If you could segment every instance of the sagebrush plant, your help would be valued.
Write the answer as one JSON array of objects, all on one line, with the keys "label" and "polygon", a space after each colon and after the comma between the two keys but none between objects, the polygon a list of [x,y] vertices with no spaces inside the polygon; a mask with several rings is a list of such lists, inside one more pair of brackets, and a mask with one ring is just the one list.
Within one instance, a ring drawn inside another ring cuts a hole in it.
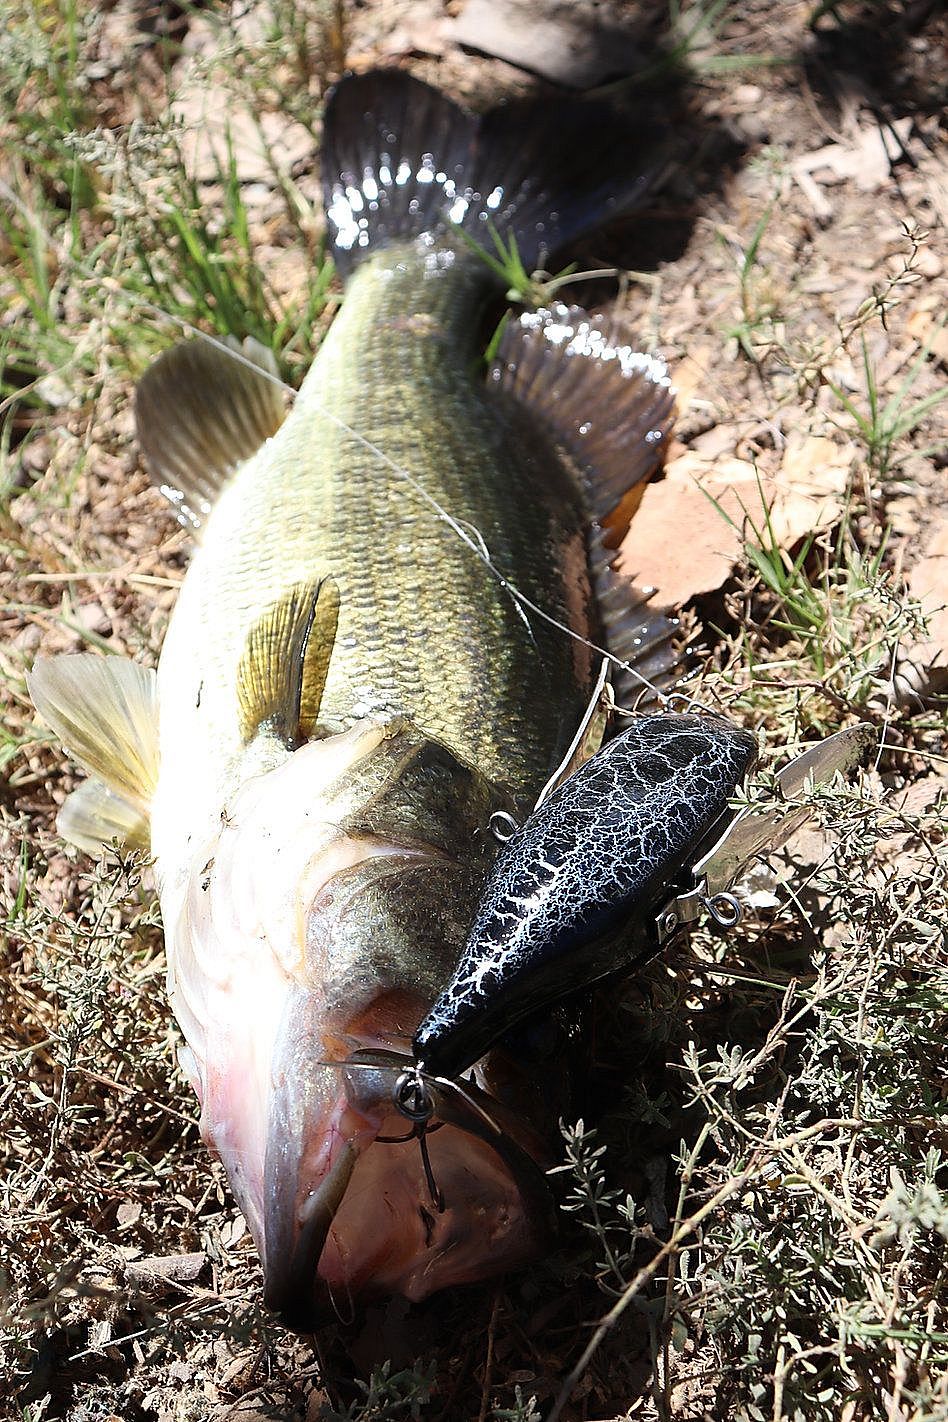
[{"label": "sagebrush plant", "polygon": [[[756,1421],[830,1422],[841,1417],[940,1417],[935,1399],[948,1399],[947,1195],[944,1159],[932,1145],[948,1122],[948,1102],[942,1062],[948,1011],[948,956],[944,916],[948,893],[947,801],[944,788],[924,815],[909,818],[890,805],[880,778],[870,772],[859,785],[827,787],[813,794],[813,812],[827,829],[823,857],[802,876],[789,874],[780,892],[785,905],[775,925],[757,922],[757,948],[734,962],[738,948],[698,933],[683,960],[680,1009],[692,1034],[681,1039],[682,1117],[690,1124],[677,1161],[682,1187],[666,1237],[677,1242],[657,1270],[659,1315],[652,1314],[654,1400],[665,1416],[673,1388],[709,1369],[718,1379],[728,1416]],[[635,1271],[663,1242],[636,1225],[633,1203],[610,1181],[609,1160],[581,1123],[566,1134],[572,1188],[563,1208],[582,1211],[604,1290],[646,1303],[648,1281]],[[717,976],[732,973],[742,1000],[743,1038],[722,1042],[698,1006]],[[808,964],[789,979],[770,949],[771,975],[759,967],[768,936],[805,926],[814,944]],[[709,1200],[715,1208],[691,1228],[690,1220]],[[757,956],[756,976],[744,965]]]}]

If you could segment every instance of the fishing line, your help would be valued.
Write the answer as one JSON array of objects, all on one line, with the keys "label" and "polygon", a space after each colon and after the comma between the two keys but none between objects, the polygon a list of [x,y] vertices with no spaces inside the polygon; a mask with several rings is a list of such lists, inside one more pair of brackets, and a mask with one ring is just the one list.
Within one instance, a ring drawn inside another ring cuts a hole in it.
[{"label": "fishing line", "polygon": [[[612,664],[633,677],[663,705],[668,703],[669,695],[630,664],[562,622],[530,599],[494,563],[482,534],[475,528],[473,537],[409,471],[398,464],[372,441],[328,409],[318,408],[317,413],[374,455],[392,472],[407,483],[429,506],[435,514],[483,564],[501,588],[513,601],[530,631],[525,608],[557,630],[607,659]],[[127,291],[116,277],[104,278],[54,238],[7,183],[0,178],[0,192],[30,224],[34,232],[62,263],[75,269],[88,279],[102,284],[114,295],[121,297],[133,308],[143,309],[162,321],[169,321],[181,330],[206,342],[222,353],[250,369],[296,399],[298,392],[280,377],[265,369],[222,339],[199,329],[182,317],[166,311],[146,297]]]}]

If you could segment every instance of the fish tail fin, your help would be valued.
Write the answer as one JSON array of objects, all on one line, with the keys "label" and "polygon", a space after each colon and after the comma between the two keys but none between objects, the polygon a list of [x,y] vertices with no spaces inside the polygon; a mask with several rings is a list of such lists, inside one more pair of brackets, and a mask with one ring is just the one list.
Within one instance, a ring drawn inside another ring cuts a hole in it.
[{"label": "fish tail fin", "polygon": [[376,71],[344,79],[332,92],[325,115],[323,149],[323,193],[331,244],[337,267],[346,277],[367,254],[386,244],[445,232],[455,225],[489,249],[494,232],[503,241],[514,239],[522,264],[532,272],[561,246],[631,207],[646,190],[652,173],[616,161],[628,148],[617,131],[615,110],[600,101],[513,101],[478,118],[430,86],[400,71]]}]

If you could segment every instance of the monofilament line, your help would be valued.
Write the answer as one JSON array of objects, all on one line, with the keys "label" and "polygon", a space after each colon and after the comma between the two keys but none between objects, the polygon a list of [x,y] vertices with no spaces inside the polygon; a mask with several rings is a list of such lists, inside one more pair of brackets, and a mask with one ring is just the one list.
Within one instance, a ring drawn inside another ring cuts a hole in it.
[{"label": "monofilament line", "polygon": [[[562,633],[605,658],[614,666],[632,676],[664,706],[669,701],[669,695],[630,664],[561,621],[529,598],[494,562],[481,532],[475,527],[471,533],[443,507],[410,471],[401,466],[372,441],[328,409],[316,407],[319,414],[377,458],[385,467],[408,485],[484,566],[514,603],[529,630],[528,611]],[[163,321],[169,321],[183,331],[206,342],[230,358],[248,367],[258,376],[262,376],[295,399],[298,391],[278,376],[264,369],[220,338],[199,329],[182,317],[177,316],[138,294],[128,292],[116,277],[105,280],[107,289],[134,307],[141,308]],[[55,239],[4,180],[0,179],[0,194],[18,210],[41,240],[56,256],[61,263],[72,267],[88,279],[102,283],[102,277]]]}]

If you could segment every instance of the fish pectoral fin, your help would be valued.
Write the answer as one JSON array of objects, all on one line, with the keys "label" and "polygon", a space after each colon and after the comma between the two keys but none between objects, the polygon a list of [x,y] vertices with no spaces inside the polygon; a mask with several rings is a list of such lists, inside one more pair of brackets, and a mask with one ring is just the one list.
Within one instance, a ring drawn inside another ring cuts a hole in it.
[{"label": "fish pectoral fin", "polygon": [[146,819],[157,780],[159,766],[157,680],[155,672],[128,659],[84,653],[37,659],[26,681],[35,707],[79,765],[102,782]]},{"label": "fish pectoral fin", "polygon": [[262,725],[269,726],[286,745],[294,747],[315,736],[318,715],[336,632],[339,608],[339,588],[331,575],[296,583],[260,617],[251,630],[238,668],[237,685],[243,739],[249,743]]},{"label": "fish pectoral fin", "polygon": [[225,344],[202,339],[182,341],[159,356],[137,386],[135,408],[137,436],[153,481],[173,506],[182,525],[200,528],[232,474],[278,430],[285,416],[282,388],[273,352],[249,337],[241,344],[231,337]]},{"label": "fish pectoral fin", "polygon": [[62,838],[85,852],[95,856],[116,841],[126,848],[150,849],[150,833],[148,817],[134,804],[111,790],[98,779],[91,777],[67,797],[57,817],[57,828]]}]

